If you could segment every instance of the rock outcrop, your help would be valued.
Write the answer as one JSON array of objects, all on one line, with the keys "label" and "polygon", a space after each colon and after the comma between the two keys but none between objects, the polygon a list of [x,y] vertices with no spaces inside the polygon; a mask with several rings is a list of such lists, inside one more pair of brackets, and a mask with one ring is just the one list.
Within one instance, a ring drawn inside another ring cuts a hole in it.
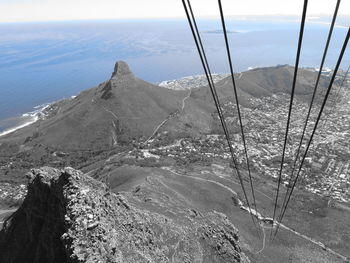
[{"label": "rock outcrop", "polygon": [[193,216],[186,225],[165,215],[134,206],[124,194],[117,194],[110,192],[106,185],[82,173],[71,168],[61,170],[46,167],[39,169],[33,169],[29,175],[28,193],[22,205],[5,224],[3,229],[0,233],[0,263],[33,262],[121,262],[125,263],[130,262],[250,262],[240,250],[237,231],[224,215],[216,212],[203,214],[199,217]]},{"label": "rock outcrop", "polygon": [[127,63],[123,61],[117,61],[114,68],[114,72],[112,73],[112,77],[118,77],[123,76],[124,78],[127,77],[134,77],[134,75],[132,71],[130,69]]}]

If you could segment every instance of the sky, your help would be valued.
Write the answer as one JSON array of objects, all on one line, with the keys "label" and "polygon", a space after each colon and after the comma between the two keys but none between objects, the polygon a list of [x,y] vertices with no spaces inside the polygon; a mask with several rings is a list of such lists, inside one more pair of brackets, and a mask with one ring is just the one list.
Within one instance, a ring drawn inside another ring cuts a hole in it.
[{"label": "sky", "polygon": [[[125,19],[166,18],[184,18],[184,12],[181,0],[0,0],[0,22],[15,22],[71,20],[94,20],[117,19]],[[302,10],[303,0],[221,0],[226,16],[235,15],[300,15]],[[217,0],[193,0],[191,1],[195,14],[200,17],[209,17],[218,15],[218,11]],[[332,14],[335,6],[336,0],[309,0],[308,15],[315,16],[325,14]],[[343,0],[340,7],[339,15],[350,15],[350,0]]]}]

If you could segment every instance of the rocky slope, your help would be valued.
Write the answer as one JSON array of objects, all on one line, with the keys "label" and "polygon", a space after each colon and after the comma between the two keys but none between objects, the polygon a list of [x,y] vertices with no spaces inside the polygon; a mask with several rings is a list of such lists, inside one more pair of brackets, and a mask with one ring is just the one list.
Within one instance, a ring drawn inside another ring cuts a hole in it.
[{"label": "rocky slope", "polygon": [[110,192],[105,184],[97,181],[79,171],[69,168],[62,170],[46,167],[32,170],[29,176],[28,194],[23,204],[5,224],[3,229],[0,233],[0,262],[4,263],[29,262],[140,262],[250,262],[241,251],[237,231],[224,215],[216,212],[210,212],[202,214],[192,210],[186,215],[180,214],[175,218],[161,213],[151,212],[134,204],[126,195]]},{"label": "rocky slope", "polygon": [[186,91],[175,91],[167,89],[162,89],[157,86],[137,78],[131,71],[125,62],[119,60],[116,64],[110,79],[96,87],[84,91],[74,98],[58,102],[47,109],[48,114],[47,118],[1,138],[1,141],[14,145],[23,144],[30,148],[39,143],[48,147],[58,148],[62,151],[72,150],[103,149],[122,143],[128,142],[133,138],[146,137],[151,135],[154,129],[159,123],[170,115],[175,113],[181,107],[182,99],[186,95]]}]

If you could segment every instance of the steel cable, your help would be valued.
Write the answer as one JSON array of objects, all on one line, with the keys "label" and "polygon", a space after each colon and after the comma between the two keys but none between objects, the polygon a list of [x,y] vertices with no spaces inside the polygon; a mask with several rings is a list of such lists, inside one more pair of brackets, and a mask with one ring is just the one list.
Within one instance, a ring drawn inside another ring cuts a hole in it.
[{"label": "steel cable", "polygon": [[340,65],[347,46],[349,40],[350,34],[350,28],[349,26],[347,34],[338,59],[335,69],[328,87],[318,115],[312,132],[311,136],[309,140],[304,154],[295,179],[294,180],[293,185],[289,194],[288,197],[286,204],[283,210],[282,211],[279,222],[276,229],[274,237],[276,236],[280,225],[283,219],[286,210],[288,206],[289,202],[297,181],[298,179],[306,157],[313,138],[317,128],[319,122],[323,111],[327,101],[336,76]]},{"label": "steel cable", "polygon": [[[233,149],[224,116],[221,107],[219,99],[217,95],[216,89],[212,78],[209,66],[205,53],[201,39],[192,9],[191,5],[189,0],[187,0],[187,6],[184,0],[182,1],[185,11],[190,27],[200,58],[208,83],[211,92],[213,97],[216,108],[218,112],[221,124],[222,125],[229,148],[233,164],[234,164],[244,195],[253,223],[257,228],[254,218],[250,205],[249,201],[244,185],[242,177],[238,168],[237,162],[236,162]],[[191,13],[191,18],[188,10],[189,9]]]},{"label": "steel cable", "polygon": [[[299,35],[298,45],[296,58],[292,88],[290,101],[288,115],[286,128],[282,157],[279,173],[277,190],[274,207],[273,218],[273,223],[276,215],[276,211],[278,202],[281,180],[283,167],[287,142],[289,129],[291,115],[294,97],[294,95],[296,83],[298,71],[300,55],[301,51],[303,36],[307,10],[308,0],[304,0],[304,3],[302,17]],[[271,228],[271,236],[273,231]]]},{"label": "steel cable", "polygon": [[222,7],[221,0],[218,0],[218,3],[219,7],[222,26],[224,35],[227,54],[228,59],[229,63],[232,82],[234,92],[236,103],[241,132],[242,139],[245,153],[246,161],[249,177],[252,194],[254,205],[256,212],[258,212],[256,204],[256,200],[255,195],[253,183],[251,174],[250,165],[247,149],[244,131],[239,103],[239,102],[236,85],[233,72],[233,68],[232,63],[231,54],[228,41],[227,32],[225,22],[225,20]]},{"label": "steel cable", "polygon": [[[341,0],[337,0],[337,1],[330,28],[329,31],[323,55],[320,66],[315,85],[310,103],[310,104],[307,115],[304,125],[301,138],[298,147],[295,159],[294,160],[293,166],[290,178],[289,179],[288,186],[291,184],[298,159],[305,135],[308,123],[311,113],[314,100],[317,90],[321,75],[328,50],[334,27],[338,12],[339,7]],[[286,200],[289,193],[289,188],[287,188],[287,191],[284,197],[283,203],[281,209],[282,212],[284,205],[285,207]]]}]

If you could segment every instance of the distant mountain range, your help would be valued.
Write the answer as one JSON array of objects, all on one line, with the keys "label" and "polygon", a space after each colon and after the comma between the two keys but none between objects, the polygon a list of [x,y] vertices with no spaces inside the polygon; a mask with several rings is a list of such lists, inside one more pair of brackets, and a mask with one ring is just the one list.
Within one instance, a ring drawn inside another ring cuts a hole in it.
[{"label": "distant mountain range", "polygon": [[[20,146],[31,147],[38,143],[64,150],[89,149],[102,149],[135,139],[143,138],[145,140],[154,133],[157,126],[161,125],[160,130],[167,130],[175,133],[198,134],[210,133],[214,128],[214,117],[216,113],[211,94],[207,86],[197,88],[190,90],[175,90],[165,89],[139,79],[132,73],[125,62],[117,62],[111,78],[97,87],[82,92],[73,99],[69,99],[57,102],[47,109],[48,115],[45,119],[0,138],[0,144],[15,144],[18,151]],[[243,105],[249,107],[249,98],[254,97],[270,96],[279,92],[290,93],[294,68],[287,66],[272,67],[255,69],[235,75],[239,99]],[[299,70],[296,94],[302,97],[309,97],[312,91],[316,73],[306,70]],[[231,77],[226,77],[216,84],[219,96],[223,102],[234,99]],[[320,90],[327,84],[326,79],[321,79]]]},{"label": "distant mountain range", "polygon": [[[218,29],[216,30],[210,30],[202,31],[203,33],[216,34],[222,34],[223,32],[223,30]],[[235,31],[227,30],[226,33],[230,34],[235,33],[239,33],[239,31]]]}]

